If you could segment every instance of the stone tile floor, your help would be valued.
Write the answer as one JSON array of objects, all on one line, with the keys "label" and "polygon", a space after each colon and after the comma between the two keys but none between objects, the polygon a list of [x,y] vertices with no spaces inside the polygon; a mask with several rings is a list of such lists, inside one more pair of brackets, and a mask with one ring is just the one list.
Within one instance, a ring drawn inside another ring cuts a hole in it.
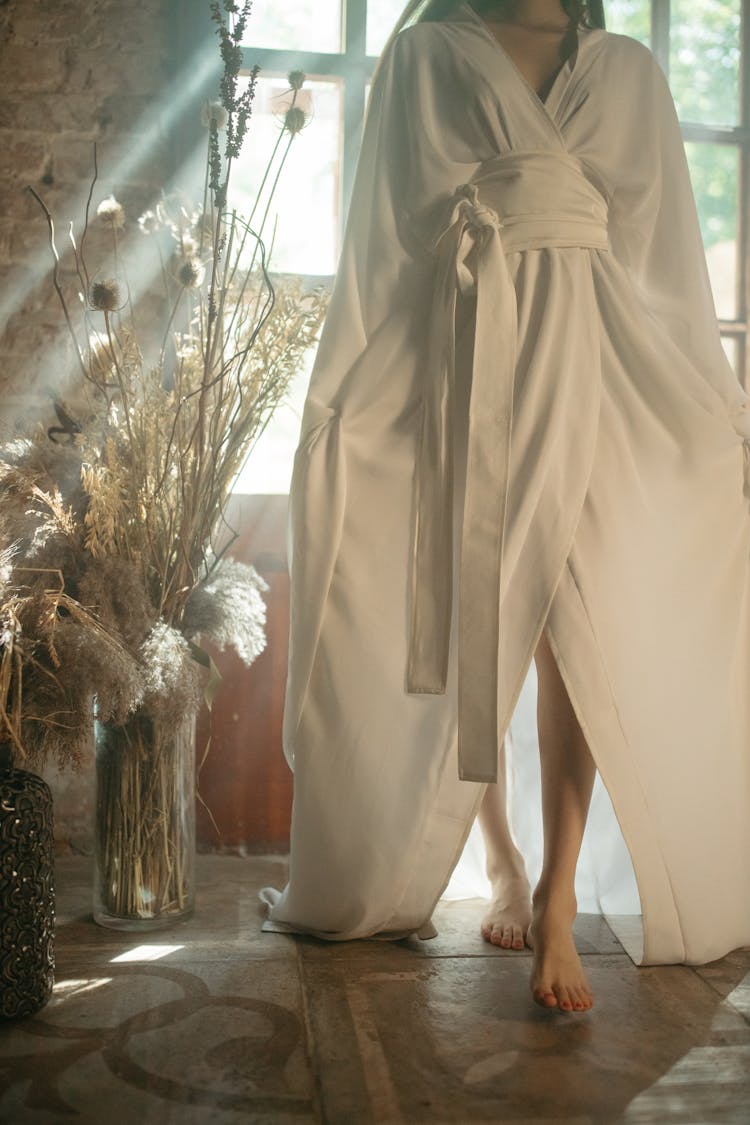
[{"label": "stone tile floor", "polygon": [[58,860],[57,983],[52,1001],[35,1017],[0,1028],[0,1121],[12,1125],[80,1122],[84,1125],[325,1122],[334,1125],[473,1123],[600,1125],[612,1122],[664,1125],[750,1124],[750,948],[703,967],[635,967],[601,916],[579,915],[575,937],[597,996],[596,1008],[585,1015],[544,1012],[531,1002],[527,981],[531,954],[491,948],[478,936],[485,900],[442,901],[434,917],[440,936],[429,941],[323,943],[310,938],[263,932],[256,892],[262,885],[284,885],[284,857],[199,856],[198,905],[192,919],[146,936],[102,930],[90,917],[91,862],[77,857]]}]

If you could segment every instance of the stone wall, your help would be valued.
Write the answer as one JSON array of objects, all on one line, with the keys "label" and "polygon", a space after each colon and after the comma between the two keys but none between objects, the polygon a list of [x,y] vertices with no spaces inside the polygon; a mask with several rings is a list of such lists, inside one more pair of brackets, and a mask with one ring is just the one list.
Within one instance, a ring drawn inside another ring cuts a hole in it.
[{"label": "stone wall", "polygon": [[[45,408],[66,373],[71,354],[61,333],[62,317],[50,280],[51,261],[44,215],[26,187],[31,184],[44,198],[56,218],[58,245],[67,246],[67,224],[72,219],[80,233],[93,167],[93,142],[97,142],[99,173],[93,203],[113,191],[131,214],[139,214],[167,175],[160,98],[171,74],[169,5],[166,0],[7,0],[0,4],[0,397],[3,429],[31,411]],[[65,253],[63,263],[65,278],[72,264],[70,253]],[[90,245],[93,261],[99,247]]]}]

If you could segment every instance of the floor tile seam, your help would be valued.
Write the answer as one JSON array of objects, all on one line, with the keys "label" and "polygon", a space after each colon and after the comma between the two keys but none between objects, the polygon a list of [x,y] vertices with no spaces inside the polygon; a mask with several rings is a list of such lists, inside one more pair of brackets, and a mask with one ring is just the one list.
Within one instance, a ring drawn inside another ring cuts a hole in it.
[{"label": "floor tile seam", "polygon": [[316,1122],[320,1125],[325,1125],[325,1119],[323,1105],[323,1087],[317,1040],[314,1033],[313,1023],[307,991],[307,983],[305,973],[305,963],[299,943],[295,942],[295,960],[301,1001],[302,1023],[305,1040],[305,1051],[312,1083],[312,1101]]},{"label": "floor tile seam", "polygon": [[[411,954],[409,961],[466,961],[479,960],[517,962],[527,963],[533,956],[532,952],[515,951],[511,954],[499,953],[457,954],[422,953],[407,951]],[[331,955],[317,954],[312,956],[302,953],[304,963],[318,963],[331,961],[337,964],[346,963],[365,963],[380,959],[379,955],[373,954],[352,953],[348,954],[331,951]],[[601,958],[616,959],[623,964],[633,963],[627,953],[611,952],[578,952],[581,959],[590,958]],[[386,954],[390,967],[398,963],[390,958],[390,955]]]},{"label": "floor tile seam", "polygon": [[723,1003],[728,1005],[746,1024],[750,1025],[750,1012],[744,1012],[733,1003],[729,998],[731,991],[728,995],[724,993],[722,989],[714,986],[711,979],[705,977],[697,971],[701,966],[687,966],[690,970],[693,976],[716,997]]},{"label": "floor tile seam", "polygon": [[179,967],[190,966],[195,969],[201,965],[236,965],[240,963],[255,966],[290,964],[295,959],[291,956],[281,957],[244,957],[240,954],[229,956],[191,956],[183,958],[162,958],[150,960],[146,959],[139,961],[117,962],[112,959],[96,962],[83,958],[67,961],[58,955],[56,959],[57,974],[80,970],[86,966],[101,972],[112,964],[117,964],[120,969],[125,965],[132,967]]},{"label": "floor tile seam", "polygon": [[724,1001],[732,1010],[735,1013],[750,1027],[750,1012],[745,1012],[736,1007],[734,1003],[725,996]]},{"label": "floor tile seam", "polygon": [[[350,955],[350,956],[306,958],[305,964],[322,964],[327,962],[337,964],[386,964],[388,968],[395,968],[407,962],[388,959],[384,962],[377,958],[370,958],[365,955]],[[421,955],[409,960],[409,964],[452,961],[458,962],[507,960],[505,958],[489,955],[461,956],[439,955]],[[530,959],[530,955],[516,960],[526,965]]]}]

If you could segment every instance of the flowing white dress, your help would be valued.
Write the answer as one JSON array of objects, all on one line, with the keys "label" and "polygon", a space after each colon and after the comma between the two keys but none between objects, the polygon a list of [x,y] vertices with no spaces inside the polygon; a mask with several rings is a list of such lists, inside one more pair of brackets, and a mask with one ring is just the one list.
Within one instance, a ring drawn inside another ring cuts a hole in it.
[{"label": "flowing white dress", "polygon": [[305,404],[290,496],[291,629],[283,749],[295,776],[289,882],[283,890],[263,888],[264,929],[311,933],[331,940],[435,933],[430,917],[462,852],[545,623],[557,662],[611,802],[637,879],[644,933],[636,964],[704,963],[750,942],[750,417],[747,398],[721,347],[682,141],[667,82],[650,51],[634,40],[598,29],[578,31],[578,44],[543,103],[467,1],[446,22],[420,22],[397,35],[373,88],[337,277]]}]

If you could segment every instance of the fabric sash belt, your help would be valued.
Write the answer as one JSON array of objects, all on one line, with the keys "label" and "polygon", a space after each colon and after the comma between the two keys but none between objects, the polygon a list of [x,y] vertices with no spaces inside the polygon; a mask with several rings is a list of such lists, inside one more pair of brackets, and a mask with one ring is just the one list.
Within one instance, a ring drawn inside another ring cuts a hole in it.
[{"label": "fabric sash belt", "polygon": [[443,694],[446,690],[452,612],[453,570],[453,462],[452,441],[455,365],[455,318],[458,293],[476,296],[459,586],[458,645],[458,749],[459,779],[495,782],[497,769],[501,584],[509,484],[517,324],[516,293],[505,255],[513,251],[553,247],[608,248],[606,199],[583,174],[579,161],[565,153],[528,152],[496,157],[482,164],[470,182],[458,186],[450,202],[449,220],[433,243],[436,267],[424,380],[417,466],[410,582],[411,615],[407,675],[407,692]]}]

